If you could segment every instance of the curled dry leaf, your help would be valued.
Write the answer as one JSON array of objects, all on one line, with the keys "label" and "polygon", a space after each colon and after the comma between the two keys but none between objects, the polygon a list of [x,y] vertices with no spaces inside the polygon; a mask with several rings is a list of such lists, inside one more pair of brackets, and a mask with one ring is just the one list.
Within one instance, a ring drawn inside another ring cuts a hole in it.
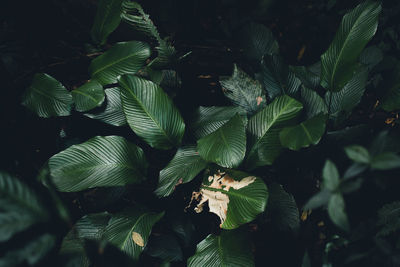
[{"label": "curled dry leaf", "polygon": [[142,237],[139,233],[135,232],[132,232],[132,239],[134,242],[136,244],[141,247],[144,247],[144,241]]}]

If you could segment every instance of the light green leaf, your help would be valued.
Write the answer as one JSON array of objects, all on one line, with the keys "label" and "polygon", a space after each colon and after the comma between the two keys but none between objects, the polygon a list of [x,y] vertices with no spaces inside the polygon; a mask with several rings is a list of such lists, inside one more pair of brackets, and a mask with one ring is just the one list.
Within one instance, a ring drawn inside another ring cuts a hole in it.
[{"label": "light green leaf", "polygon": [[368,164],[370,161],[370,157],[369,153],[367,149],[361,146],[357,145],[353,145],[351,146],[345,147],[345,152],[348,157],[355,162],[360,163]]},{"label": "light green leaf", "polygon": [[35,192],[34,192],[24,184],[22,182],[6,173],[0,172],[0,243],[9,240],[13,235],[26,229],[35,223],[44,221],[48,219],[48,214]]},{"label": "light green leaf", "polygon": [[264,212],[268,198],[268,191],[266,186],[261,179],[242,172],[231,170],[227,170],[226,173],[218,173],[205,178],[200,188],[199,196],[201,196],[201,200],[195,209],[197,212],[201,212],[205,203],[207,202],[209,207],[209,211],[218,215],[221,221],[220,227],[224,229],[234,229],[255,219],[260,213]]},{"label": "light green leaf", "polygon": [[34,77],[31,85],[25,92],[23,98],[22,104],[28,108],[33,111],[40,117],[45,117],[45,118],[57,116],[66,116],[70,115],[71,108],[73,102],[71,94],[61,83],[49,75],[42,73],[37,73]]},{"label": "light green leaf", "polygon": [[385,82],[384,87],[386,87],[386,92],[381,102],[381,105],[384,110],[389,112],[400,109],[400,63],[395,66],[393,71],[387,81]]},{"label": "light green leaf", "polygon": [[115,126],[122,126],[127,124],[125,114],[124,115],[120,94],[120,89],[116,87],[112,87],[114,88],[105,89],[106,101],[107,104],[105,110],[99,113],[94,114],[90,113],[85,113],[84,115],[90,118],[102,121],[108,124]]},{"label": "light green leaf", "polygon": [[254,80],[243,71],[234,64],[232,76],[228,78],[220,79],[220,83],[225,96],[231,100],[233,104],[238,106],[246,110],[248,114],[252,114],[256,112],[264,107],[266,102],[266,98],[261,85],[258,81]]},{"label": "light green leaf", "polygon": [[330,191],[325,189],[312,196],[307,202],[304,206],[303,210],[311,210],[316,209],[327,204],[332,194]]},{"label": "light green leaf", "polygon": [[301,102],[303,103],[305,111],[306,111],[308,119],[312,118],[319,114],[328,114],[328,108],[323,98],[319,96],[317,92],[312,90],[305,87],[302,87],[301,92]]},{"label": "light green leaf", "polygon": [[332,195],[328,203],[328,212],[329,216],[333,223],[343,230],[348,231],[350,230],[350,228],[346,212],[345,211],[345,203],[343,198],[341,194],[336,193]]},{"label": "light green leaf", "polygon": [[282,145],[292,150],[298,150],[309,146],[318,144],[321,138],[325,131],[326,124],[326,120],[327,116],[323,114],[320,114],[297,125],[296,126],[286,127],[280,132],[280,140]]},{"label": "light green leaf", "polygon": [[160,171],[159,183],[157,188],[155,194],[160,197],[165,197],[171,194],[174,190],[177,185],[190,182],[194,178],[207,166],[207,162],[202,159],[197,151],[195,146],[187,146],[185,147],[179,148],[174,157],[168,164],[165,168]]},{"label": "light green leaf", "polygon": [[246,160],[246,164],[249,169],[252,169],[258,166],[271,165],[281,152],[282,148],[279,138],[279,133],[285,126],[293,125],[303,107],[301,103],[288,96],[284,95],[276,98],[272,103],[256,114],[249,120],[247,129],[249,137],[249,152]]},{"label": "light green leaf", "polygon": [[366,1],[366,2],[360,4],[344,16],[333,41],[327,51],[321,56],[322,68],[321,84],[329,90],[335,92],[341,90],[346,83],[352,78],[357,67],[357,61],[362,51],[366,45],[374,35],[377,29],[378,21],[378,17],[381,11],[381,5],[377,2]]},{"label": "light green leaf", "polygon": [[131,41],[129,42],[123,42],[115,44],[114,46],[103,54],[92,61],[89,67],[89,71],[92,78],[98,80],[103,85],[116,83],[118,77],[124,74],[134,74],[140,70],[144,66],[146,61],[150,56],[151,51],[149,45],[145,43],[137,41]]},{"label": "light green leaf", "polygon": [[215,131],[222,126],[231,119],[234,115],[239,114],[247,126],[247,116],[246,111],[239,107],[228,106],[224,107],[219,107],[215,106],[207,107],[200,106],[196,111],[193,117],[190,127],[193,131],[195,138],[199,139]]},{"label": "light green leaf", "polygon": [[120,23],[121,19],[121,7],[123,0],[99,0],[97,10],[93,26],[91,30],[91,36],[93,41],[97,44],[103,45],[106,41],[107,37],[117,28]]},{"label": "light green leaf", "polygon": [[187,263],[189,267],[219,267],[223,266],[236,267],[250,267],[254,266],[254,257],[251,249],[252,247],[250,239],[246,235],[246,233],[237,230],[235,231],[222,231],[219,236],[213,235],[209,235],[197,245],[195,255],[189,258]]},{"label": "light green leaf", "polygon": [[326,160],[323,170],[322,177],[323,175],[323,189],[325,189],[331,191],[335,191],[338,187],[340,182],[339,179],[339,173],[335,165],[332,161],[328,160]]},{"label": "light green leaf", "polygon": [[121,96],[123,108],[125,114],[129,125],[134,132],[151,146],[160,149],[169,149],[180,144],[185,130],[185,124],[179,112],[167,94],[156,84],[150,81],[138,77],[126,75],[120,78],[119,83],[121,87]]},{"label": "light green leaf", "polygon": [[74,145],[59,153],[50,158],[49,164],[51,179],[54,184],[59,191],[70,192],[82,191],[89,188],[111,186],[122,186],[128,184],[144,181],[147,170],[147,163],[142,149],[128,142],[124,138],[117,136],[109,136],[105,137],[97,136],[81,144]]},{"label": "light green leaf", "polygon": [[214,132],[204,137],[197,141],[197,148],[201,157],[207,161],[216,163],[221,166],[231,168],[238,167],[244,158],[246,150],[246,141],[245,126],[243,121],[238,114],[233,117],[225,124]]},{"label": "light green leaf", "polygon": [[400,156],[392,152],[385,152],[373,157],[371,161],[371,167],[372,169],[381,170],[388,170],[398,168],[400,168]]},{"label": "light green leaf", "polygon": [[101,84],[95,80],[93,80],[72,91],[71,92],[73,99],[75,103],[75,107],[77,111],[84,112],[92,109],[99,106],[103,103],[105,97],[103,88]]},{"label": "light green leaf", "polygon": [[129,212],[123,212],[112,216],[105,230],[104,237],[107,240],[112,244],[136,260],[138,259],[140,254],[145,247],[148,241],[153,225],[163,217],[164,212],[158,213],[146,211],[137,208],[135,209],[130,209]]}]

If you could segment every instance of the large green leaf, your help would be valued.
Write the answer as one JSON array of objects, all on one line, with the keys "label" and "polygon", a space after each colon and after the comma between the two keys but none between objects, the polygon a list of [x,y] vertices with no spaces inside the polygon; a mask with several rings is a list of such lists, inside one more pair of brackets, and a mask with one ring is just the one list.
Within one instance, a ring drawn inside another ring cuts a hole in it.
[{"label": "large green leaf", "polygon": [[381,10],[381,5],[377,2],[366,1],[356,7],[345,15],[342,21],[333,41],[327,51],[321,56],[322,68],[321,84],[329,90],[332,91],[340,91],[347,82],[353,77],[354,73],[358,66],[357,61],[362,51],[366,45],[374,35],[377,29],[378,21],[378,17]]},{"label": "large green leaf", "polygon": [[75,107],[77,111],[84,112],[99,106],[103,103],[105,97],[103,87],[97,80],[93,80],[72,91],[71,92],[73,99],[75,103]]},{"label": "large green leaf", "polygon": [[90,113],[85,113],[84,115],[90,118],[99,120],[111,125],[116,126],[122,126],[127,124],[125,115],[123,110],[120,93],[120,89],[118,87],[114,87],[105,90],[106,100],[107,104],[105,110],[99,113],[94,114]]},{"label": "large green leaf", "polygon": [[197,151],[195,146],[187,146],[185,147],[179,148],[174,157],[168,164],[165,168],[160,171],[159,183],[157,188],[155,194],[160,197],[165,197],[171,194],[174,190],[177,185],[190,182],[194,178],[207,166],[207,162],[202,159]]},{"label": "large green leaf", "polygon": [[98,4],[97,10],[93,26],[91,30],[91,36],[94,42],[101,45],[105,43],[108,36],[117,28],[120,23],[121,19],[121,7],[123,0],[100,0]]},{"label": "large green leaf", "polygon": [[242,161],[245,155],[246,149],[246,141],[245,126],[243,121],[238,114],[233,117],[225,124],[214,132],[204,137],[197,141],[197,146],[200,156],[207,161],[214,162],[221,166],[231,168],[237,167]]},{"label": "large green leaf", "polygon": [[114,46],[103,54],[92,61],[89,67],[89,71],[92,78],[98,80],[103,85],[114,83],[116,83],[119,76],[125,74],[133,74],[139,71],[144,65],[151,52],[148,44],[137,41],[131,41],[129,42],[123,42],[115,44]]},{"label": "large green leaf", "polygon": [[265,94],[263,90],[262,86],[258,81],[254,80],[243,71],[234,64],[233,72],[231,77],[219,80],[222,87],[224,93],[232,102],[234,104],[245,109],[247,113],[252,114],[264,107],[266,102]]},{"label": "large green leaf", "polygon": [[242,108],[230,106],[222,107],[213,106],[209,107],[200,106],[196,111],[193,117],[190,127],[193,131],[194,137],[199,139],[215,131],[229,121],[233,116],[237,114],[241,115],[242,119],[247,126],[247,114]]},{"label": "large green leaf", "polygon": [[281,152],[282,148],[279,138],[279,132],[285,127],[293,124],[303,107],[301,103],[288,96],[284,95],[276,98],[274,101],[265,108],[256,114],[249,120],[247,129],[249,137],[249,152],[246,161],[247,167],[251,169],[258,166],[271,165]]},{"label": "large green leaf", "polygon": [[297,125],[289,127],[285,127],[280,133],[280,140],[282,145],[292,150],[298,150],[309,146],[318,144],[321,138],[325,131],[326,123],[326,115],[320,114]]},{"label": "large green leaf", "polygon": [[387,81],[385,82],[384,87],[386,87],[387,88],[385,94],[382,99],[381,104],[381,105],[384,110],[389,112],[400,109],[400,63],[395,66],[393,71]]},{"label": "large green leaf", "polygon": [[17,179],[5,173],[0,172],[0,242],[9,240],[13,235],[26,229],[32,225],[38,222],[44,221],[48,219],[48,214],[38,197],[31,189]]},{"label": "large green leaf", "polygon": [[146,175],[147,163],[142,149],[131,143],[127,142],[124,138],[117,136],[109,136],[105,137],[97,136],[81,144],[74,145],[59,153],[50,158],[49,164],[51,179],[58,190],[66,192],[72,192],[84,190],[89,188],[109,186],[120,186],[132,183],[137,183],[143,181]]},{"label": "large green leaf", "polygon": [[249,267],[254,266],[254,257],[252,251],[252,245],[250,239],[247,237],[245,232],[235,230],[237,231],[222,231],[219,236],[213,235],[209,235],[197,245],[195,255],[189,258],[187,263],[189,267],[219,267],[223,266],[236,267]]},{"label": "large green leaf", "polygon": [[31,86],[25,91],[22,104],[29,108],[31,110],[35,112],[40,117],[44,117],[46,118],[56,116],[66,116],[70,115],[71,108],[73,102],[71,94],[61,83],[49,75],[42,73],[37,73],[34,77]]},{"label": "large green leaf", "polygon": [[319,114],[323,113],[324,114],[328,114],[328,109],[326,104],[323,98],[319,96],[317,92],[309,89],[305,87],[304,86],[301,90],[301,102],[303,103],[307,116],[308,119],[312,118]]},{"label": "large green leaf", "polygon": [[153,226],[157,222],[164,216],[164,212],[159,213],[151,212],[136,208],[134,209],[130,209],[129,212],[123,212],[112,216],[105,230],[104,236],[106,240],[133,258],[137,260],[146,245]]},{"label": "large green leaf", "polygon": [[156,84],[150,81],[138,77],[126,75],[120,78],[119,83],[121,87],[121,96],[123,108],[128,124],[137,135],[142,138],[152,147],[160,149],[169,149],[180,144],[182,138],[185,130],[185,124],[178,110],[165,92]]},{"label": "large green leaf", "polygon": [[227,169],[226,173],[218,173],[211,176],[205,177],[198,193],[197,197],[201,196],[201,200],[195,209],[197,212],[201,212],[206,201],[209,207],[209,211],[218,215],[221,221],[220,227],[224,229],[234,229],[255,219],[260,213],[264,212],[268,198],[268,191],[266,186],[261,179],[242,172]]}]

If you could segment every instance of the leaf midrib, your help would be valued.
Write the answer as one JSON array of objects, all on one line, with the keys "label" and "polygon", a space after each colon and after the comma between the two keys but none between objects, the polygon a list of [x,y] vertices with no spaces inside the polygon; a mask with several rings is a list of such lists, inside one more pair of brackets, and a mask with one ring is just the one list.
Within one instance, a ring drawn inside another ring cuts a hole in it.
[{"label": "leaf midrib", "polygon": [[[56,101],[67,105],[68,103],[63,101],[63,100],[58,98],[58,97],[54,95],[50,95],[50,96],[46,94],[36,87],[35,86],[31,86],[32,90],[37,93],[49,99],[55,101],[56,99]],[[68,91],[67,92],[68,94]]]},{"label": "leaf midrib", "polygon": [[75,90],[74,90],[70,93],[75,93],[80,94],[87,97],[92,100],[96,105],[98,102],[95,98],[90,95],[83,92],[77,89]]}]

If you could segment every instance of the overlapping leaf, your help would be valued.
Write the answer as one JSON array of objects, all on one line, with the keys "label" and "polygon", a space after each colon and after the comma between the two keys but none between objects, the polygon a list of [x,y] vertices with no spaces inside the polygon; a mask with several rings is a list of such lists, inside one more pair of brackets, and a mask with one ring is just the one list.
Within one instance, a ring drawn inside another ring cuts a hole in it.
[{"label": "overlapping leaf", "polygon": [[95,80],[92,80],[71,92],[73,99],[75,103],[75,107],[77,111],[84,112],[99,106],[103,103],[105,97],[103,88],[101,84]]},{"label": "overlapping leaf", "polygon": [[358,68],[357,61],[362,51],[366,45],[374,35],[377,29],[378,17],[381,10],[380,4],[376,2],[366,1],[355,8],[344,16],[333,41],[327,51],[321,56],[322,68],[321,84],[325,87],[334,92],[339,91],[348,83],[353,76],[354,71]]},{"label": "overlapping leaf", "polygon": [[92,78],[98,80],[103,85],[116,83],[119,76],[125,74],[133,74],[140,70],[144,65],[151,52],[148,44],[137,41],[130,41],[128,42],[123,42],[115,44],[113,47],[100,56],[99,56],[92,61],[89,67],[89,71]]},{"label": "overlapping leaf", "polygon": [[279,132],[285,127],[293,124],[303,107],[301,103],[288,96],[284,95],[276,98],[272,103],[256,114],[249,120],[247,129],[249,136],[249,152],[246,161],[247,167],[251,169],[259,166],[270,165],[282,151],[282,147],[279,138]]},{"label": "overlapping leaf", "polygon": [[319,96],[317,92],[312,90],[305,87],[304,86],[301,90],[301,100],[304,106],[304,108],[307,114],[307,118],[309,119],[314,117],[319,114],[327,114],[328,112],[328,108],[323,98]]},{"label": "overlapping leaf", "polygon": [[169,149],[180,144],[185,128],[184,122],[179,112],[167,94],[156,84],[150,81],[134,76],[122,76],[119,81],[121,88],[121,96],[123,108],[128,124],[137,135],[142,138],[152,147],[160,149]]},{"label": "overlapping leaf", "polygon": [[70,115],[71,108],[73,102],[71,94],[61,83],[49,75],[42,73],[37,73],[34,77],[31,85],[26,91],[24,95],[22,104],[29,108],[29,109],[33,111],[40,117],[45,117],[45,118],[57,116],[66,116]]},{"label": "overlapping leaf", "polygon": [[142,149],[128,142],[124,138],[117,136],[111,136],[103,137],[99,136],[91,139],[84,143],[72,146],[50,158],[49,164],[51,180],[59,191],[72,192],[84,190],[89,188],[109,186],[120,186],[132,183],[137,183],[143,181],[146,175],[147,163]]},{"label": "overlapping leaf", "polygon": [[319,86],[320,82],[320,75],[315,73],[312,71],[312,67],[298,66],[291,66],[290,69],[295,75],[301,81],[305,87],[313,89],[315,89]]}]

